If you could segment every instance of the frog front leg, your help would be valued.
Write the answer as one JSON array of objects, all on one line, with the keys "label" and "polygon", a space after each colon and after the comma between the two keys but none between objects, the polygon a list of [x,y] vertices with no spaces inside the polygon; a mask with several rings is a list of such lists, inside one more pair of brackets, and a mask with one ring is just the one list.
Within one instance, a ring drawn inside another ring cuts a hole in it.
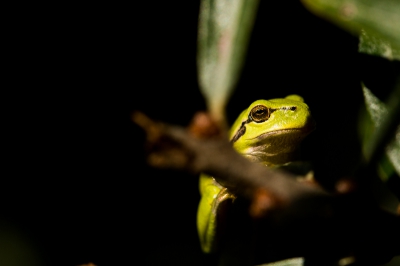
[{"label": "frog front leg", "polygon": [[199,183],[201,198],[199,205],[197,216],[197,226],[201,247],[204,253],[213,253],[217,251],[220,242],[223,235],[226,224],[226,217],[227,211],[230,205],[235,198],[235,196],[229,192],[227,188],[223,187],[216,182],[214,178],[204,174],[201,174]]}]

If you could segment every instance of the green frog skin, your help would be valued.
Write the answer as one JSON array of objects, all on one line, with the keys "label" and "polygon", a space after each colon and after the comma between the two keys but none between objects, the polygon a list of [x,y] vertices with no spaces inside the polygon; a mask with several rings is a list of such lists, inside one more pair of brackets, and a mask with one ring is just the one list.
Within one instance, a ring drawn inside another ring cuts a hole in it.
[{"label": "green frog skin", "polygon": [[[299,155],[299,147],[301,142],[315,127],[315,123],[311,116],[308,105],[304,103],[303,98],[297,95],[289,95],[288,97],[268,100],[258,100],[254,102],[245,110],[241,113],[231,128],[229,136],[231,142],[235,150],[250,160],[256,162],[260,163],[268,167],[275,167],[287,164],[298,159]],[[213,253],[218,249],[218,245],[224,225],[224,214],[227,207],[236,197],[234,194],[230,193],[228,189],[222,186],[212,177],[205,174],[201,174],[199,182],[199,187],[201,198],[198,209],[197,218],[197,226],[201,247],[204,253]]]}]

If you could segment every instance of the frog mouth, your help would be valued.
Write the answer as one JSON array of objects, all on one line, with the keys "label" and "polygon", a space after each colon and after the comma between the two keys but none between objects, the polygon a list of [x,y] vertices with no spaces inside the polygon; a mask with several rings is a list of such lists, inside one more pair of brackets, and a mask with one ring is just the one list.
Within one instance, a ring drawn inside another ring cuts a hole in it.
[{"label": "frog mouth", "polygon": [[304,136],[310,133],[313,129],[314,128],[293,128],[289,129],[284,129],[267,132],[253,138],[249,138],[245,140],[263,139],[275,135],[281,135],[288,134],[296,132],[298,133],[300,132],[299,136]]},{"label": "frog mouth", "polygon": [[[311,125],[311,126],[300,128],[283,129],[267,132],[253,138],[249,138],[245,140],[264,139],[270,136],[277,135],[277,134],[282,135],[291,133],[296,132],[300,132],[299,136],[304,136],[308,134],[315,129],[315,125]],[[246,131],[246,129],[245,125],[242,125],[242,126],[231,140],[231,144],[237,141]]]}]

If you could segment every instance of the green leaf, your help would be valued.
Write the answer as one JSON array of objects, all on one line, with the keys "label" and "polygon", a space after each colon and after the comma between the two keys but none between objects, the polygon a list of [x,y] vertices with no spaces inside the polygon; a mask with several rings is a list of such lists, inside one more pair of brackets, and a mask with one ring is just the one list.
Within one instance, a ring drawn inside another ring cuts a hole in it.
[{"label": "green leaf", "polygon": [[[365,154],[366,158],[371,158],[371,143],[375,142],[374,138],[376,139],[385,126],[386,121],[389,116],[390,118],[390,113],[387,106],[382,102],[363,84],[362,84],[366,108],[368,112],[372,122],[374,126],[375,132],[368,138],[366,138],[367,143],[365,143]],[[394,138],[385,148],[385,152],[392,166],[396,172],[400,175],[400,125],[397,125],[396,132]],[[381,172],[386,172],[386,176],[390,173],[389,164],[385,163],[385,160],[381,160]],[[396,90],[394,95],[396,98]]]},{"label": "green leaf", "polygon": [[370,116],[375,128],[380,127],[383,119],[387,114],[387,109],[384,103],[379,100],[364,84],[362,85],[364,97],[367,110]]},{"label": "green leaf", "polygon": [[389,144],[386,149],[386,153],[389,158],[389,159],[399,176],[400,174],[400,124],[397,128],[395,136],[395,138],[392,143]]},{"label": "green leaf", "polygon": [[[400,43],[400,1],[392,0],[302,0],[302,2],[309,10],[356,35],[361,36],[362,40],[360,46],[360,51],[382,56],[391,59],[399,59]],[[362,31],[365,32],[364,37]]]},{"label": "green leaf", "polygon": [[243,64],[250,35],[256,14],[258,4],[258,0],[202,0],[200,6],[198,40],[198,52],[197,56],[198,74],[200,88],[206,100],[209,111],[214,119],[219,122],[225,121],[224,109],[228,99],[239,77],[241,68]]},{"label": "green leaf", "polygon": [[300,257],[296,258],[293,258],[279,261],[265,264],[259,265],[257,266],[303,266],[304,264],[304,258]]},{"label": "green leaf", "polygon": [[389,60],[394,60],[392,59],[400,60],[400,49],[396,49],[392,47],[391,43],[389,41],[385,41],[384,39],[376,37],[368,33],[364,30],[361,30],[361,33],[359,37],[359,52],[362,53],[378,56],[383,57]]}]

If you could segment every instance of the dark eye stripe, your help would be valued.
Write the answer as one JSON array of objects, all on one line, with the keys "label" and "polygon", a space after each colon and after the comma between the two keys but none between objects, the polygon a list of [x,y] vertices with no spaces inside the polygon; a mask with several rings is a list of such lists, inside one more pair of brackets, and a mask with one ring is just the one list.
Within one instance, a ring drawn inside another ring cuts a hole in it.
[{"label": "dark eye stripe", "polygon": [[249,117],[246,121],[243,121],[239,129],[232,138],[230,142],[233,144],[235,142],[243,135],[245,134],[246,130],[245,124],[250,123],[248,122],[252,122],[251,121]]},{"label": "dark eye stripe", "polygon": [[233,144],[234,143],[243,135],[244,135],[246,131],[246,127],[242,124],[241,128],[239,129],[233,137],[230,142]]}]

